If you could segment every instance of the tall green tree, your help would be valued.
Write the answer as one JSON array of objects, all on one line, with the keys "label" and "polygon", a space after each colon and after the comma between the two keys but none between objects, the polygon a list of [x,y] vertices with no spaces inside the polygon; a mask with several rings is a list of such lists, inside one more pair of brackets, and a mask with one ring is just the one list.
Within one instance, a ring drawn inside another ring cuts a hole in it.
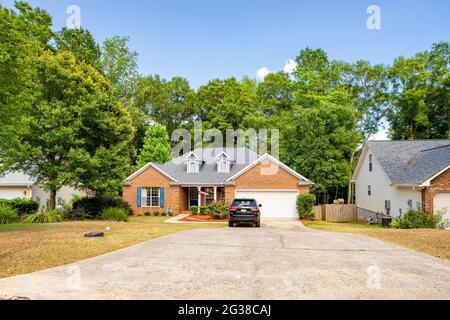
[{"label": "tall green tree", "polygon": [[[148,124],[149,117],[143,105],[135,103],[137,95],[137,86],[139,77],[137,58],[139,54],[128,47],[129,38],[116,36],[104,41],[101,47],[101,68],[103,73],[111,83],[114,89],[114,95],[125,107],[131,115],[133,126],[135,130],[135,134],[133,144],[138,151],[144,143],[145,132]],[[136,159],[132,159],[132,163],[136,163]]]},{"label": "tall green tree", "polygon": [[136,108],[144,110],[151,120],[157,123],[164,125],[167,129],[169,136],[171,136],[173,131],[187,124],[193,120],[196,113],[195,106],[195,92],[190,86],[187,80],[180,77],[176,77],[168,81],[156,75],[140,78],[137,85],[137,94],[134,102]]},{"label": "tall green tree", "polygon": [[[20,116],[22,107],[28,104],[33,94],[30,81],[36,70],[36,59],[47,46],[48,41],[52,38],[51,23],[51,18],[46,12],[39,9],[34,9],[28,4],[24,2],[17,2],[14,9],[8,9],[0,5],[0,115],[0,127],[4,130],[10,126],[15,126],[15,120]],[[8,168],[0,168],[0,172]],[[0,159],[1,157],[1,147],[0,149]]]},{"label": "tall green tree", "polygon": [[55,42],[57,51],[68,51],[72,53],[79,61],[90,65],[98,69],[100,68],[100,61],[101,53],[99,45],[96,42],[92,34],[87,30],[82,28],[76,29],[72,29],[64,28],[55,34]]},{"label": "tall green tree", "polygon": [[215,128],[223,132],[227,129],[244,129],[244,123],[248,122],[245,118],[257,112],[256,87],[256,81],[246,78],[241,81],[233,78],[222,80],[213,80],[198,89],[196,101],[198,118],[203,121],[203,124],[206,129]]},{"label": "tall green tree", "polygon": [[146,132],[143,148],[138,158],[138,162],[137,167],[141,168],[150,162],[163,164],[171,160],[172,156],[172,152],[168,134],[166,129],[163,125],[155,124],[150,126],[149,126]]},{"label": "tall green tree", "polygon": [[448,42],[434,44],[431,50],[419,53],[411,58],[399,57],[394,63],[390,70],[392,86],[393,106],[389,111],[390,133],[393,139],[426,139],[449,138],[450,134],[450,97],[449,93],[450,71],[450,46]]},{"label": "tall green tree", "polygon": [[[78,60],[69,52],[54,53],[46,49],[37,60],[37,72],[30,83],[33,83],[33,95],[31,103],[23,107],[16,125],[1,131],[0,136],[1,162],[8,164],[11,170],[20,170],[38,179],[50,193],[50,209],[55,208],[55,193],[64,185],[86,188],[98,194],[117,194],[129,169],[129,156],[133,151],[129,146],[133,133],[129,114],[113,96],[110,84],[95,68]],[[12,139],[7,142],[5,138]]]},{"label": "tall green tree", "polygon": [[316,193],[324,204],[337,197],[341,188],[345,188],[348,184],[352,169],[349,160],[351,154],[361,139],[360,135],[356,130],[356,118],[352,106],[342,106],[327,102],[323,102],[314,108],[300,109],[291,120],[294,124],[291,128],[290,134],[286,136],[290,146],[290,152],[285,155],[286,161],[300,172],[304,173],[310,179],[315,182],[312,188],[312,192]]}]

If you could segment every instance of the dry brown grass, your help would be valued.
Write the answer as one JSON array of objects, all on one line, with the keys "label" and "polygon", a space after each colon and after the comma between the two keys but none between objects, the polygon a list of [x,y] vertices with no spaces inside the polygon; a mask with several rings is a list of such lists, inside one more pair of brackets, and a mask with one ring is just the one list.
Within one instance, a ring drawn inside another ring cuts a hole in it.
[{"label": "dry brown grass", "polygon": [[369,226],[363,223],[335,223],[320,221],[314,221],[312,222],[304,222],[305,226],[315,229],[326,231],[335,232],[355,233],[364,235],[385,241],[390,242],[418,251],[440,258],[450,260],[450,230],[426,229],[411,229],[407,230],[399,229],[387,229],[376,226]]},{"label": "dry brown grass", "polygon": [[[96,256],[176,232],[198,228],[208,228],[223,227],[223,225],[213,224],[168,224],[162,222],[168,218],[158,217],[135,217],[129,223],[90,221],[72,222],[44,225],[35,225],[23,224],[0,226],[0,278],[23,274],[71,263],[84,259]],[[84,238],[85,233],[95,231],[104,231],[108,225],[111,229],[104,238]]]}]

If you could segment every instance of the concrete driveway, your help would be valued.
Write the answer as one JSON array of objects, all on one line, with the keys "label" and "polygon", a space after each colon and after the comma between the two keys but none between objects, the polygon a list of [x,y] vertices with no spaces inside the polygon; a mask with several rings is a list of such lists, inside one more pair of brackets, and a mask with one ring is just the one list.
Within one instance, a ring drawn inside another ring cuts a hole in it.
[{"label": "concrete driveway", "polygon": [[436,258],[363,236],[322,232],[305,229],[299,222],[281,221],[266,221],[261,229],[247,228],[202,229],[182,232],[74,264],[18,277],[0,280],[0,297],[9,298],[16,296],[38,299],[450,299],[450,263]]}]

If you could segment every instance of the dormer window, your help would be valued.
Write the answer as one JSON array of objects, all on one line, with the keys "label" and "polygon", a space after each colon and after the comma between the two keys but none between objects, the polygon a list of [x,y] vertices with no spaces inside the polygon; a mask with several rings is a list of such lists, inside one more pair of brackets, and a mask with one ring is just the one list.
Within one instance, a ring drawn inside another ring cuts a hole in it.
[{"label": "dormer window", "polygon": [[218,172],[221,173],[229,173],[229,166],[230,168],[229,161],[227,160],[222,160],[218,162]]},{"label": "dormer window", "polygon": [[201,161],[200,159],[195,153],[191,152],[186,158],[187,169],[187,173],[199,173],[200,169],[200,165]]},{"label": "dormer window", "polygon": [[188,173],[198,173],[199,171],[199,162],[196,160],[191,160],[193,161],[189,161],[188,164],[187,169],[188,167]]},{"label": "dormer window", "polygon": [[218,156],[217,165],[217,169],[218,173],[229,173],[230,171],[230,167],[231,163],[230,158],[227,154],[223,152]]}]

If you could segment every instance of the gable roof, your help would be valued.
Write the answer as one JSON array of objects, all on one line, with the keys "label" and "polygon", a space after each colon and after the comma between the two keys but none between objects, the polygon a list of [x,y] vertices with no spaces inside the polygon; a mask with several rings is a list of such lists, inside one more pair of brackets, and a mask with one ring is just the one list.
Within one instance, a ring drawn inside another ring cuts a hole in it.
[{"label": "gable roof", "polygon": [[227,181],[230,181],[240,176],[265,160],[269,160],[273,162],[283,169],[290,173],[299,179],[303,183],[307,185],[309,185],[313,184],[312,182],[289,167],[280,161],[269,154],[264,154],[264,155],[260,157],[237,173],[228,179]]},{"label": "gable roof", "polygon": [[[192,152],[202,161],[200,167],[200,172],[196,173],[188,173],[186,169],[186,154],[173,159],[169,163],[161,164],[150,163],[126,179],[125,183],[128,184],[134,178],[151,166],[163,173],[171,180],[176,183],[185,184],[225,184],[232,180],[231,178],[241,172],[262,157],[252,150],[248,148],[241,147],[239,148],[208,148],[196,149]],[[230,171],[226,173],[217,172],[217,157],[223,153],[227,154],[231,160]],[[276,161],[285,167],[293,174],[301,180],[309,183],[311,182],[277,160]]]},{"label": "gable roof", "polygon": [[21,172],[11,172],[1,175],[0,176],[0,186],[6,187],[23,186],[31,186],[35,184],[35,180],[33,179],[29,176]]},{"label": "gable roof", "polygon": [[449,167],[450,163],[450,140],[416,140],[414,141],[370,141],[367,145],[369,152],[375,156],[393,185],[421,185],[434,176]]}]

